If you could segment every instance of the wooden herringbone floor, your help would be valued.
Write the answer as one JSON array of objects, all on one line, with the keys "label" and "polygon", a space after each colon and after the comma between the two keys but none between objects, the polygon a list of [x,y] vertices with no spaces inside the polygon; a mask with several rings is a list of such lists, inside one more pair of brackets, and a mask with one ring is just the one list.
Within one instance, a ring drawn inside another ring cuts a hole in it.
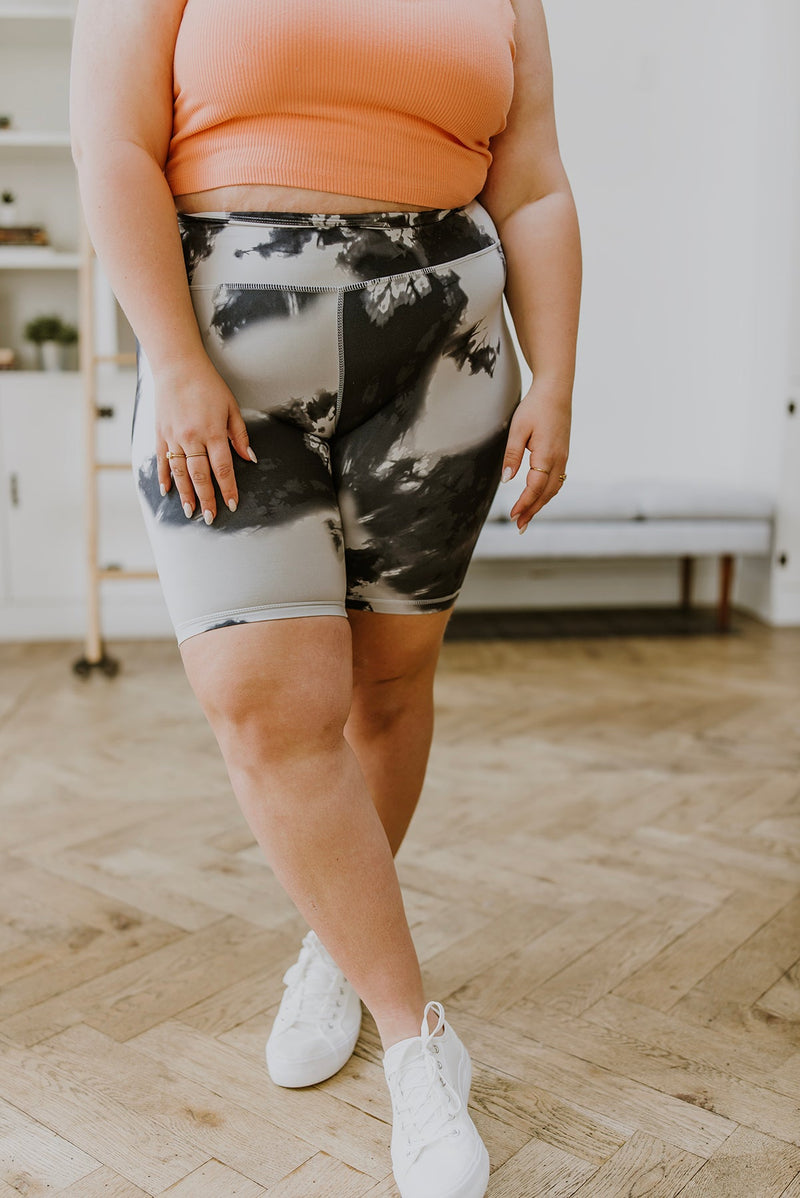
[{"label": "wooden herringbone floor", "polygon": [[[739,616],[733,636],[633,637],[446,644],[437,687],[438,725],[426,793],[397,863],[429,997],[439,998],[474,1059],[471,1109],[493,1160],[490,1198],[800,1198],[800,630],[772,630]],[[111,645],[123,664],[119,677],[80,680],[69,671],[78,645],[0,645],[0,918],[0,1196],[228,1198],[393,1198],[389,1153],[390,1111],[375,1025],[367,1013],[357,1052],[341,1073],[318,1087],[293,1092],[271,1084],[263,1060],[264,1041],[306,926],[263,863],[232,797],[217,746],[185,679],[177,649],[167,641]]]}]

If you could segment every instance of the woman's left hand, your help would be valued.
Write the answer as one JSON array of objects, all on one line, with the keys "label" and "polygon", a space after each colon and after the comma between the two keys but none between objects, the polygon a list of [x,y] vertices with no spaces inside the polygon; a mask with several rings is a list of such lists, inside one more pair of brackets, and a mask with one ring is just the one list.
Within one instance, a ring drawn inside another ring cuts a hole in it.
[{"label": "woman's left hand", "polygon": [[525,449],[530,451],[530,467],[539,467],[544,469],[529,468],[525,481],[525,488],[510,512],[510,518],[516,522],[520,532],[524,532],[531,519],[559,490],[563,481],[558,476],[566,472],[571,423],[571,391],[540,380],[534,382],[529,391],[519,404],[512,418],[503,466],[503,481],[507,482],[515,477],[522,463]]}]

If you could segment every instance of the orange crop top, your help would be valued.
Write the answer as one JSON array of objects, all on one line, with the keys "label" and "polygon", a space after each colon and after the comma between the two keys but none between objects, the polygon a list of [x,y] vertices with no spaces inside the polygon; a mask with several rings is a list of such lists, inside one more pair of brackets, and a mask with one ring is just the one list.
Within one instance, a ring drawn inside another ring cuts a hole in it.
[{"label": "orange crop top", "polygon": [[173,129],[164,171],[173,195],[236,184],[276,184],[424,207],[447,208],[466,204],[482,190],[491,160],[490,139],[504,128],[514,87],[514,10],[509,0],[187,0],[175,44]]}]

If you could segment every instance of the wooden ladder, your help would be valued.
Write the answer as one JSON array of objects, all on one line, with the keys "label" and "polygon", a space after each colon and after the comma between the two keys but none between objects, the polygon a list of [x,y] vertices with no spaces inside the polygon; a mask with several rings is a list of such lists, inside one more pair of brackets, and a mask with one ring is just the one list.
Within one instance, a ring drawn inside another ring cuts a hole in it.
[{"label": "wooden ladder", "polygon": [[96,423],[104,411],[99,400],[97,369],[101,364],[136,365],[136,353],[98,353],[96,332],[98,261],[83,215],[80,209],[79,325],[79,366],[83,381],[85,418],[87,595],[87,624],[84,654],[73,663],[73,671],[81,677],[87,678],[95,668],[111,678],[119,671],[119,661],[107,654],[102,633],[102,583],[111,581],[158,578],[155,570],[129,570],[102,566],[99,561],[99,505],[98,486],[101,473],[108,471],[132,470],[130,462],[102,461],[97,456]]}]

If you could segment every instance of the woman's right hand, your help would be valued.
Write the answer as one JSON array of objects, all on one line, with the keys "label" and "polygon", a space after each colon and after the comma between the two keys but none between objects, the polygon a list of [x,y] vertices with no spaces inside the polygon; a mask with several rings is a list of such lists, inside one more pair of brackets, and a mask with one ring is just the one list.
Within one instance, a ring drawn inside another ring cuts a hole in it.
[{"label": "woman's right hand", "polygon": [[[241,458],[254,463],[257,459],[249,444],[248,432],[236,399],[209,359],[193,360],[190,365],[154,373],[156,422],[155,427],[158,476],[162,495],[166,495],[174,478],[186,518],[193,516],[197,499],[206,523],[210,525],[217,513],[215,478],[223,500],[231,511],[235,511],[239,498],[231,451],[231,444]],[[167,459],[167,450],[188,455]]]}]

